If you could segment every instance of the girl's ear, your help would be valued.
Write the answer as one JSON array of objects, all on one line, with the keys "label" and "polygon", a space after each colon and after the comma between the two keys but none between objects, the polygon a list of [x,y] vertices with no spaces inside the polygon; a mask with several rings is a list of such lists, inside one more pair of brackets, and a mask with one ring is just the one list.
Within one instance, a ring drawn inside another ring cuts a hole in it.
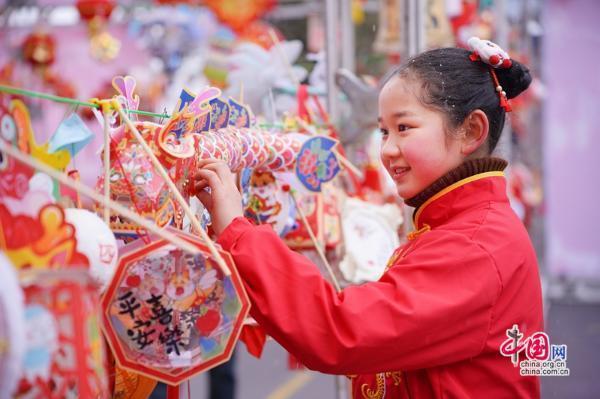
[{"label": "girl's ear", "polygon": [[463,123],[462,129],[464,133],[464,136],[462,136],[461,151],[463,155],[468,156],[474,153],[481,148],[482,151],[487,153],[487,149],[483,148],[484,144],[486,143],[489,131],[489,122],[486,114],[482,110],[478,109],[472,112],[465,120]]}]

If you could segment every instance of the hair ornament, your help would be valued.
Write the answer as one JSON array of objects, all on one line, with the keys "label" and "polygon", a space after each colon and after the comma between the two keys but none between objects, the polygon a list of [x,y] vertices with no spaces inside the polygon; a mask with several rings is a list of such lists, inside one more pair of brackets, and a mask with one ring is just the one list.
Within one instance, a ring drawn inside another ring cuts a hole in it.
[{"label": "hair ornament", "polygon": [[472,37],[468,40],[468,44],[471,50],[470,59],[473,61],[482,61],[490,66],[490,74],[491,74],[495,89],[497,91],[500,101],[500,105],[506,112],[510,112],[512,110],[505,92],[500,84],[496,74],[494,68],[507,69],[512,66],[512,62],[507,52],[503,50],[500,46],[488,40],[483,40],[476,37]]}]

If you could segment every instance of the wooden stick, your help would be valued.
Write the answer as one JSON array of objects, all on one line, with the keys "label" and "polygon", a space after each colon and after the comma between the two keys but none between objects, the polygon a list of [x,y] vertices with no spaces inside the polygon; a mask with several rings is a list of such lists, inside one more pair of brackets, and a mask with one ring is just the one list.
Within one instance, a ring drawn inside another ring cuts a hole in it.
[{"label": "wooden stick", "polygon": [[294,204],[309,235],[314,244],[318,254],[325,266],[335,288],[337,293],[341,292],[341,288],[332,268],[327,259],[324,252],[313,231],[303,211],[300,207],[296,197],[292,188],[289,192],[293,200]]},{"label": "wooden stick", "polygon": [[0,150],[7,155],[14,158],[32,168],[42,172],[55,179],[64,185],[74,190],[78,193],[86,196],[137,224],[186,251],[195,254],[200,254],[201,252],[197,247],[165,230],[160,228],[153,223],[126,208],[122,205],[109,199],[106,203],[104,196],[100,195],[90,188],[70,178],[63,173],[59,172],[47,165],[40,162],[29,155],[23,153],[1,140],[0,141]]},{"label": "wooden stick", "polygon": [[[103,116],[104,150],[103,154],[104,170],[104,197],[106,203],[110,200],[110,147],[109,116],[108,109],[103,108]],[[110,224],[110,209],[104,205],[103,212],[104,220],[106,224]]]},{"label": "wooden stick", "polygon": [[193,226],[200,234],[202,239],[208,247],[212,255],[221,269],[225,276],[230,276],[231,272],[212,241],[202,227],[199,221],[166,171],[154,154],[152,150],[146,142],[139,131],[125,113],[122,109],[120,104],[115,101],[113,105],[131,132],[136,138],[150,159],[155,169],[161,176],[171,191],[171,193],[175,198],[181,207]]},{"label": "wooden stick", "polygon": [[[357,176],[362,179],[363,175],[361,171],[346,158],[335,149],[333,151],[340,162],[344,167],[350,170]],[[299,125],[304,129],[311,135],[314,136],[318,135],[314,128],[307,123],[301,118],[297,117],[296,119]]]},{"label": "wooden stick", "polygon": [[289,76],[294,85],[297,87],[301,84],[300,83],[297,78],[293,72],[292,66],[290,62],[287,58],[280,45],[281,43],[275,32],[273,28],[271,28],[268,30],[271,39],[276,49],[276,53],[277,53]]}]

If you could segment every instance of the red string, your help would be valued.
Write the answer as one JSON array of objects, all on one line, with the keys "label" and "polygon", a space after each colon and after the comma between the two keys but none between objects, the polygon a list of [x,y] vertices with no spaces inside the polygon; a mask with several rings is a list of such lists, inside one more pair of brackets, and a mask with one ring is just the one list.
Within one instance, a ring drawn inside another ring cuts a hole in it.
[{"label": "red string", "polygon": [[503,90],[498,91],[496,88],[501,87],[495,71],[493,67],[490,67],[490,73],[492,77],[492,79],[494,83],[494,90],[497,90],[500,102],[500,106],[506,111],[504,112],[510,112],[513,110],[512,109],[508,100],[506,96],[502,91]]}]

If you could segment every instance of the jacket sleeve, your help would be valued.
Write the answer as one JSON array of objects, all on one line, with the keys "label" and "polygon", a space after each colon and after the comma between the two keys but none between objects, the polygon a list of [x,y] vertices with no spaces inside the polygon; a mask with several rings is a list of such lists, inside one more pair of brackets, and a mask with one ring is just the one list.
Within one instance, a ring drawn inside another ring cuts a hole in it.
[{"label": "jacket sleeve", "polygon": [[236,218],[222,233],[217,242],[232,255],[252,303],[251,314],[272,337],[310,369],[333,374],[362,374],[386,371],[420,369],[454,362],[475,356],[483,350],[492,317],[492,309],[501,289],[496,267],[489,255],[475,243],[455,233],[431,231],[421,236],[414,250],[394,265],[379,281],[345,288],[341,293],[336,293],[332,285],[322,277],[317,267],[303,256],[289,249],[269,226],[254,226],[243,218]]}]

